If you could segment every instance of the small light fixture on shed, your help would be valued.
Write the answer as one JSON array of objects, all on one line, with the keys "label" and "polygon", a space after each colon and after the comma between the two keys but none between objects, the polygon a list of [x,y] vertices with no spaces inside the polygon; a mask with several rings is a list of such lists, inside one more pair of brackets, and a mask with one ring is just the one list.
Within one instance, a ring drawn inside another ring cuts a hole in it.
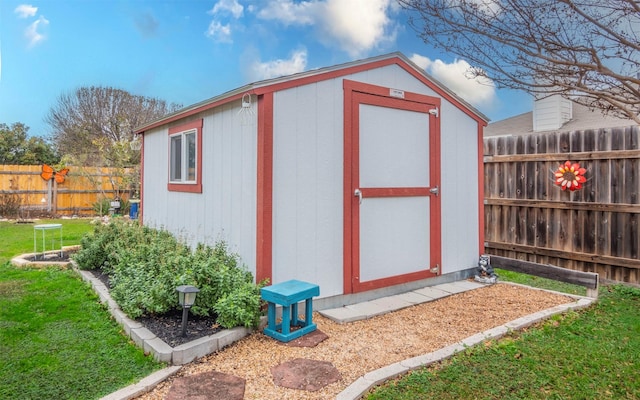
[{"label": "small light fixture on shed", "polygon": [[242,96],[241,103],[241,107],[238,113],[241,119],[241,124],[246,125],[251,124],[254,120],[255,113],[252,106],[252,98],[250,93],[246,93]]},{"label": "small light fixture on shed", "polygon": [[129,144],[132,151],[140,151],[142,146],[142,142],[137,135],[136,135],[133,140],[131,140]]},{"label": "small light fixture on shed", "polygon": [[186,331],[188,315],[188,311],[194,303],[199,289],[193,286],[189,285],[182,285],[175,288],[179,296],[179,304],[183,307],[182,324],[182,336],[185,337],[186,335]]}]

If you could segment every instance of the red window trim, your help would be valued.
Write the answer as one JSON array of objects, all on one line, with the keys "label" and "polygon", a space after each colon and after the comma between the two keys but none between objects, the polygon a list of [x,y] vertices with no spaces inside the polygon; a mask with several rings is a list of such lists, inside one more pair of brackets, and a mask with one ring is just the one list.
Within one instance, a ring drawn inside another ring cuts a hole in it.
[{"label": "red window trim", "polygon": [[[182,132],[195,129],[196,131],[196,145],[197,149],[196,160],[196,183],[174,183],[168,182],[167,187],[168,191],[195,193],[202,193],[202,136],[203,118],[190,122],[172,127],[169,128],[168,133],[169,136]],[[169,162],[167,179],[170,180],[170,161],[171,157],[170,152],[170,145],[169,147]]]}]

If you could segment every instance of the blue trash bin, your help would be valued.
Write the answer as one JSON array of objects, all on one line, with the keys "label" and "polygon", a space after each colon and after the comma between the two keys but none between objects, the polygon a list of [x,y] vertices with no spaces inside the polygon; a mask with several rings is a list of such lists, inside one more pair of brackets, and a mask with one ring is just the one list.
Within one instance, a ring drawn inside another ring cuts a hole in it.
[{"label": "blue trash bin", "polygon": [[138,219],[139,207],[140,200],[130,200],[130,206],[129,217],[132,219]]}]

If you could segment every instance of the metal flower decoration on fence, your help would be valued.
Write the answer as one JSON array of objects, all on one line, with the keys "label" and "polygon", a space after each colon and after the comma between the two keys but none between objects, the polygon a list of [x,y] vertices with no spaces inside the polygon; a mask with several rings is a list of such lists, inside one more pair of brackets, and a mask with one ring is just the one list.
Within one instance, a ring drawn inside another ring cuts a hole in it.
[{"label": "metal flower decoration on fence", "polygon": [[555,184],[561,187],[562,191],[568,189],[571,191],[579,190],[586,181],[585,175],[586,171],[586,168],[581,168],[579,163],[571,163],[571,161],[566,161],[565,163],[561,164],[555,173]]}]

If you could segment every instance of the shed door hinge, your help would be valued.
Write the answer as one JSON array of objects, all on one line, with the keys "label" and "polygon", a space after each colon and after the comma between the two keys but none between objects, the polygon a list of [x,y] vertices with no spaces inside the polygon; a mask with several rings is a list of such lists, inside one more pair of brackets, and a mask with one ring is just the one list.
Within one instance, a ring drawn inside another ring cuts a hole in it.
[{"label": "shed door hinge", "polygon": [[438,275],[440,274],[440,268],[439,264],[436,264],[436,266],[432,267],[430,270],[431,273]]},{"label": "shed door hinge", "polygon": [[436,118],[439,117],[439,108],[437,107],[429,110],[429,114],[434,115]]}]

